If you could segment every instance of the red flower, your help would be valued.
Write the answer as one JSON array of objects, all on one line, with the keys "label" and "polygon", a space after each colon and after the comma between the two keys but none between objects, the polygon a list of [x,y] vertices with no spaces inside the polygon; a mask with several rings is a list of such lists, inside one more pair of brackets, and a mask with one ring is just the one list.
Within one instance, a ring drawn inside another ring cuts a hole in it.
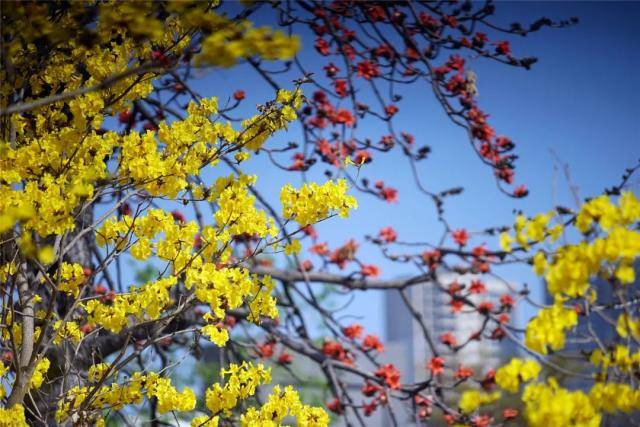
[{"label": "red flower", "polygon": [[315,43],[315,47],[318,52],[322,55],[325,56],[329,55],[329,47],[330,47],[328,42],[322,38],[317,38]]},{"label": "red flower", "polygon": [[375,384],[368,381],[367,380],[361,389],[362,392],[365,396],[370,397],[372,396],[381,390],[381,387]]},{"label": "red flower", "polygon": [[145,122],[143,126],[143,129],[146,131],[156,131],[158,127],[151,122]]},{"label": "red flower", "polygon": [[376,5],[377,6],[368,7],[367,12],[372,21],[376,22],[383,21],[386,19],[386,15],[385,10],[382,6]]},{"label": "red flower", "polygon": [[132,122],[133,117],[133,113],[129,110],[128,109],[124,111],[122,111],[119,115],[119,122],[123,124],[128,124]]},{"label": "red flower", "polygon": [[445,334],[440,335],[440,341],[444,344],[448,346],[452,347],[457,345],[457,340],[455,336],[450,332],[443,333]]},{"label": "red flower", "polygon": [[363,341],[362,345],[365,350],[375,350],[379,352],[385,351],[384,350],[384,346],[376,335],[366,335],[363,340]]},{"label": "red flower", "polygon": [[175,210],[171,212],[173,219],[177,221],[182,223],[186,220],[183,214],[180,212],[176,210]]},{"label": "red flower", "polygon": [[343,124],[349,127],[353,126],[356,122],[355,118],[352,113],[348,110],[343,108],[339,108],[332,117],[332,121],[337,124]]},{"label": "red flower", "polygon": [[361,269],[361,273],[365,276],[371,277],[375,277],[379,276],[380,272],[379,268],[375,265],[371,264],[367,265],[363,265]]},{"label": "red flower", "polygon": [[429,266],[430,269],[433,269],[437,267],[440,260],[442,256],[440,251],[436,249],[437,250],[423,252],[421,256],[424,263]]},{"label": "red flower", "polygon": [[292,355],[288,353],[283,351],[278,358],[278,363],[281,364],[288,364],[292,363],[293,359],[293,357]]},{"label": "red flower", "polygon": [[474,427],[486,427],[490,426],[493,422],[493,418],[491,416],[487,415],[477,415],[472,418],[472,420]]},{"label": "red flower", "polygon": [[382,228],[379,233],[380,237],[386,242],[388,243],[395,242],[397,238],[397,234],[395,230],[390,226],[389,226]]},{"label": "red flower", "polygon": [[444,370],[444,359],[440,357],[434,357],[428,362],[427,367],[427,369],[429,369],[433,375],[437,375],[441,374]]},{"label": "red flower", "polygon": [[259,344],[256,346],[259,354],[261,358],[270,358],[273,356],[274,352],[275,343],[270,341],[268,341],[262,344]]},{"label": "red flower", "polygon": [[322,350],[323,354],[347,364],[352,364],[353,360],[347,351],[339,342],[333,341],[325,341]]},{"label": "red flower", "polygon": [[303,226],[302,230],[305,234],[315,240],[318,236],[317,232],[313,226],[311,225],[309,225],[304,227]]},{"label": "red flower", "polygon": [[511,295],[507,294],[503,294],[500,298],[500,302],[503,307],[511,309],[515,304],[515,300]]},{"label": "red flower", "polygon": [[357,151],[354,157],[354,164],[355,162],[358,166],[359,165],[370,162],[372,158],[371,154],[368,151],[364,150],[360,150],[358,151]]},{"label": "red flower", "polygon": [[453,240],[459,245],[461,246],[465,246],[468,242],[469,236],[468,232],[464,229],[459,229],[454,231],[453,230],[452,236]]},{"label": "red flower", "polygon": [[365,403],[363,406],[364,415],[367,417],[371,416],[375,411],[377,408],[377,404],[375,400],[367,404]]},{"label": "red flower", "polygon": [[511,50],[509,41],[502,41],[497,43],[496,44],[496,53],[502,55],[511,56]]},{"label": "red flower", "polygon": [[327,77],[334,77],[340,70],[336,65],[331,62],[329,64],[324,67]]},{"label": "red flower", "polygon": [[509,323],[510,317],[507,313],[503,313],[498,316],[498,321],[503,324]]},{"label": "red flower", "polygon": [[503,417],[506,419],[504,420],[513,419],[517,417],[519,413],[516,409],[508,408],[503,411]]},{"label": "red flower", "polygon": [[201,249],[202,245],[202,237],[200,233],[197,233],[194,238],[193,248],[197,250]]},{"label": "red flower", "polygon": [[458,293],[462,290],[462,286],[460,284],[457,280],[454,280],[454,281],[450,283],[447,289],[447,292],[452,296],[453,296]]},{"label": "red flower", "polygon": [[357,75],[366,79],[366,80],[370,80],[372,78],[380,76],[380,72],[377,64],[368,60],[358,62],[357,67]]},{"label": "red flower", "polygon": [[234,92],[233,96],[235,100],[240,101],[244,99],[245,99],[245,92],[242,90],[238,90]]},{"label": "red flower", "polygon": [[481,386],[486,390],[490,390],[495,384],[495,370],[491,369],[487,372],[487,373],[484,378],[481,382]]},{"label": "red flower", "polygon": [[464,305],[463,301],[458,298],[453,298],[450,302],[449,304],[451,308],[450,309],[451,313],[456,313],[461,311]]},{"label": "red flower", "polygon": [[315,254],[320,256],[324,256],[329,254],[328,243],[324,242],[322,243],[315,244],[311,246],[310,251]]},{"label": "red flower", "polygon": [[400,374],[393,364],[387,364],[383,365],[374,372],[375,376],[379,378],[383,378],[387,386],[393,389],[397,389],[400,388]]},{"label": "red flower", "polygon": [[336,79],[334,82],[334,86],[335,90],[338,95],[339,96],[345,98],[348,94],[347,85],[347,81],[344,79]]},{"label": "red flower", "polygon": [[458,70],[460,71],[464,69],[465,61],[461,56],[457,55],[452,55],[449,59],[446,64],[447,67],[454,70]]},{"label": "red flower", "polygon": [[394,139],[393,140],[393,135],[386,135],[381,138],[380,139],[380,145],[382,145],[386,147],[393,147]]},{"label": "red flower", "polygon": [[457,370],[454,375],[454,378],[459,379],[466,379],[471,377],[475,374],[474,373],[473,369],[465,367],[461,364],[460,364]]},{"label": "red flower", "polygon": [[385,187],[380,191],[380,195],[389,203],[397,202],[398,201],[398,197],[397,195],[398,193],[396,189],[389,187]]},{"label": "red flower", "polygon": [[481,313],[486,314],[492,311],[493,309],[493,303],[489,301],[482,301],[478,306],[478,311]]},{"label": "red flower", "polygon": [[481,294],[486,292],[486,287],[484,283],[480,280],[472,280],[471,282],[470,289],[469,289],[471,294]]},{"label": "red flower", "polygon": [[351,325],[343,328],[342,329],[343,334],[350,339],[355,339],[360,338],[363,330],[363,326],[357,323],[355,323]]},{"label": "red flower", "polygon": [[304,260],[301,264],[301,269],[306,272],[311,271],[313,268],[313,263],[309,260]]},{"label": "red flower", "polygon": [[327,408],[331,411],[337,414],[341,414],[345,411],[340,401],[336,398],[333,399],[333,400],[327,403]]},{"label": "red flower", "polygon": [[385,109],[385,114],[389,117],[391,117],[395,115],[399,110],[399,108],[395,105],[392,104],[390,105],[385,106],[384,111]]},{"label": "red flower", "polygon": [[515,197],[521,198],[527,196],[529,192],[525,185],[521,185],[517,187],[516,187],[513,194],[514,194]]}]

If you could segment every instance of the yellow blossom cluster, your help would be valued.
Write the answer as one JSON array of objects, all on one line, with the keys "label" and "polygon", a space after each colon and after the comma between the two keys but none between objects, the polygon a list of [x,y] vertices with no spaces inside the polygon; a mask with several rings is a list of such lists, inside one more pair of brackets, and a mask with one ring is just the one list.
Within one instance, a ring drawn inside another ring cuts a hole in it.
[{"label": "yellow blossom cluster", "polygon": [[525,343],[527,347],[542,354],[547,354],[549,347],[555,351],[564,348],[566,337],[566,331],[574,327],[578,324],[578,316],[574,309],[565,307],[561,303],[557,302],[552,306],[547,308],[541,309],[533,319],[527,325],[525,336]]},{"label": "yellow blossom cluster", "polygon": [[287,219],[294,219],[303,227],[316,222],[327,217],[335,211],[342,217],[346,217],[350,209],[357,208],[357,202],[354,197],[346,194],[348,187],[345,179],[341,179],[336,182],[329,181],[321,185],[313,183],[303,185],[300,189],[296,189],[289,185],[282,188],[280,196],[281,202],[283,206],[283,216]]},{"label": "yellow blossom cluster", "polygon": [[225,67],[229,67],[235,65],[239,59],[255,56],[259,56],[268,60],[281,59],[290,59],[298,52],[300,43],[297,36],[289,36],[281,31],[274,31],[267,27],[254,28],[250,21],[234,22],[216,14],[211,14],[205,17],[199,17],[199,26],[210,28],[210,34],[202,41],[202,50],[196,59],[196,63],[203,63]]},{"label": "yellow blossom cluster", "polygon": [[97,299],[91,299],[84,306],[88,316],[88,324],[100,326],[112,332],[119,332],[128,325],[130,317],[140,320],[148,319],[153,320],[158,319],[163,311],[173,303],[168,290],[178,281],[174,275],[154,282],[150,282],[139,287],[131,287],[129,293],[118,294],[113,301],[108,304],[102,302]]},{"label": "yellow blossom cluster", "polygon": [[286,386],[283,391],[279,386],[275,386],[264,404],[259,408],[249,408],[246,413],[241,416],[241,425],[245,427],[259,426],[268,427],[279,427],[286,416],[291,416],[295,417],[298,426],[311,427],[317,427],[329,425],[329,416],[322,408],[302,404],[298,394],[291,386]]},{"label": "yellow blossom cluster", "polygon": [[470,390],[465,390],[462,394],[459,401],[458,406],[463,412],[469,414],[477,410],[480,406],[489,404],[499,399],[501,395],[500,392],[485,393],[474,389]]},{"label": "yellow blossom cluster", "polygon": [[25,418],[24,408],[21,404],[17,404],[9,408],[4,408],[0,407],[0,425],[8,427],[27,427],[28,425]]},{"label": "yellow blossom cluster", "polygon": [[231,410],[237,406],[239,400],[244,400],[254,395],[258,386],[269,383],[271,379],[270,369],[266,368],[261,364],[255,365],[244,361],[241,365],[231,363],[228,368],[221,371],[221,375],[226,378],[223,386],[219,383],[215,383],[210,387],[206,391],[205,399],[206,407],[214,414],[222,413],[228,416],[231,415]]},{"label": "yellow blossom cluster", "polygon": [[520,384],[532,380],[537,379],[542,367],[536,362],[532,360],[524,360],[517,358],[512,358],[508,364],[501,367],[496,371],[495,378],[496,384],[503,389],[515,394],[519,390]]},{"label": "yellow blossom cluster", "polygon": [[559,386],[555,378],[549,378],[548,383],[536,383],[528,385],[524,390],[522,400],[525,404],[525,415],[528,425],[532,427],[567,426],[574,426],[595,427],[599,426],[602,418],[596,407],[588,395],[581,391],[570,391]]}]

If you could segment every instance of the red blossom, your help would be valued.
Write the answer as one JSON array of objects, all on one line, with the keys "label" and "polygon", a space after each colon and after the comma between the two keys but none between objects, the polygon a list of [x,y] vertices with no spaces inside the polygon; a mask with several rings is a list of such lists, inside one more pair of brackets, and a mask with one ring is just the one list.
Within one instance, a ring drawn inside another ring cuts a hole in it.
[{"label": "red blossom", "polygon": [[460,364],[454,375],[455,380],[456,379],[466,379],[471,377],[475,374],[474,373],[473,369],[469,368],[466,367],[461,364]]},{"label": "red blossom", "polygon": [[313,240],[317,239],[318,235],[316,230],[315,229],[312,225],[308,225],[302,228],[302,230],[306,236],[310,236]]},{"label": "red blossom", "polygon": [[461,246],[465,246],[468,242],[469,236],[468,232],[464,229],[459,229],[452,232],[452,237],[455,242],[459,245]]},{"label": "red blossom", "polygon": [[329,49],[330,47],[328,42],[324,39],[320,37],[316,39],[315,45],[314,45],[316,49],[321,55],[326,56],[330,54]]},{"label": "red blossom", "polygon": [[450,304],[450,310],[452,313],[456,313],[461,311],[464,305],[463,301],[458,298],[454,298],[450,301],[449,306]]},{"label": "red blossom", "polygon": [[171,214],[174,220],[182,223],[186,221],[184,214],[180,213],[182,212],[175,210],[171,212]]},{"label": "red blossom", "polygon": [[134,117],[132,112],[130,112],[132,111],[128,109],[121,112],[120,111],[119,118],[119,122],[123,124],[128,124],[132,123],[133,117]]},{"label": "red blossom", "polygon": [[507,294],[503,294],[500,298],[500,302],[503,308],[511,308],[515,305],[515,301],[513,297],[511,295]]},{"label": "red blossom", "polygon": [[395,242],[397,238],[397,234],[395,230],[391,226],[387,226],[387,227],[382,228],[379,233],[379,234],[382,239],[383,240],[388,243]]},{"label": "red blossom", "polygon": [[482,294],[486,292],[486,287],[484,283],[480,280],[472,280],[469,289],[471,294]]},{"label": "red blossom", "polygon": [[268,341],[262,344],[259,344],[256,346],[258,353],[261,358],[267,359],[272,357],[274,353],[274,351],[275,343],[271,341]]},{"label": "red blossom", "polygon": [[292,363],[293,359],[293,357],[291,354],[284,351],[279,355],[278,359],[278,363],[284,365]]},{"label": "red blossom", "polygon": [[446,345],[450,347],[453,347],[457,345],[457,340],[455,336],[450,332],[446,332],[439,336],[441,342]]},{"label": "red blossom", "polygon": [[309,250],[313,253],[320,256],[325,256],[329,254],[329,252],[328,243],[325,242],[321,243],[313,244]]},{"label": "red blossom", "polygon": [[502,41],[497,43],[496,44],[496,53],[500,55],[504,55],[510,57],[511,55],[511,50],[509,41]]},{"label": "red blossom", "polygon": [[385,10],[382,6],[376,5],[375,6],[368,7],[367,12],[369,16],[372,21],[377,22],[384,21],[386,18],[386,14]]},{"label": "red blossom", "polygon": [[375,384],[368,381],[367,380],[361,389],[361,390],[363,394],[364,395],[368,397],[372,396],[381,390],[381,387]]},{"label": "red blossom", "polygon": [[238,90],[234,92],[233,96],[236,101],[240,101],[244,99],[245,99],[246,95],[245,96],[245,91],[241,90]]},{"label": "red blossom", "polygon": [[333,399],[333,400],[327,403],[327,408],[331,411],[339,415],[343,413],[344,409],[340,401],[336,398]]},{"label": "red blossom", "polygon": [[384,187],[380,192],[381,197],[386,201],[389,203],[397,202],[398,201],[397,190],[391,187]]},{"label": "red blossom", "polygon": [[332,117],[332,122],[336,124],[343,124],[347,126],[347,127],[351,127],[355,124],[356,120],[352,113],[348,110],[343,108],[339,108]]},{"label": "red blossom", "polygon": [[367,265],[363,265],[361,269],[361,273],[365,276],[370,277],[375,277],[379,276],[380,272],[379,267],[375,265],[371,264]]},{"label": "red blossom", "polygon": [[301,270],[307,272],[311,271],[313,268],[313,263],[309,260],[304,260],[301,264]]},{"label": "red blossom", "polygon": [[384,350],[384,346],[376,335],[373,335],[369,334],[371,335],[366,335],[363,340],[362,345],[365,350],[375,350],[379,352],[385,351]]},{"label": "red blossom", "polygon": [[384,379],[386,385],[392,389],[396,389],[400,388],[400,373],[396,367],[392,364],[385,364],[378,368],[374,373],[376,377]]},{"label": "red blossom", "polygon": [[325,70],[327,77],[334,77],[340,70],[336,65],[331,62],[329,64],[322,68]]},{"label": "red blossom", "polygon": [[485,314],[490,313],[493,309],[493,303],[489,301],[482,301],[478,306],[478,311],[481,313]]},{"label": "red blossom", "polygon": [[520,198],[527,196],[529,192],[526,186],[524,185],[520,185],[514,189],[514,196]]},{"label": "red blossom", "polygon": [[375,411],[377,408],[377,404],[375,400],[367,404],[365,403],[363,406],[363,411],[365,416],[368,417],[372,415]]},{"label": "red blossom", "polygon": [[494,420],[491,416],[487,415],[477,415],[472,418],[472,420],[474,427],[486,427],[490,426],[493,422]]},{"label": "red blossom", "polygon": [[443,371],[444,373],[444,359],[441,357],[434,357],[428,362],[427,367],[427,369],[434,375],[440,375]]},{"label": "red blossom", "polygon": [[357,323],[353,324],[343,328],[342,329],[343,334],[350,339],[354,340],[360,338],[361,335],[363,331],[363,326]]},{"label": "red blossom", "polygon": [[357,151],[354,157],[354,163],[355,163],[359,165],[370,162],[372,158],[371,154],[368,151],[364,150],[360,150],[358,151]]},{"label": "red blossom", "polygon": [[395,115],[399,110],[399,108],[395,105],[392,104],[390,105],[385,106],[384,111],[385,109],[385,114],[389,117],[391,117]]},{"label": "red blossom", "polygon": [[358,62],[357,67],[357,75],[369,81],[371,78],[378,77],[380,74],[379,68],[377,64],[368,60]]},{"label": "red blossom", "polygon": [[347,81],[344,79],[337,79],[333,82],[336,94],[341,97],[343,98],[347,96],[348,94],[348,90]]},{"label": "red blossom", "polygon": [[509,408],[505,408],[503,412],[503,416],[505,420],[513,419],[517,417],[519,413],[516,409]]}]

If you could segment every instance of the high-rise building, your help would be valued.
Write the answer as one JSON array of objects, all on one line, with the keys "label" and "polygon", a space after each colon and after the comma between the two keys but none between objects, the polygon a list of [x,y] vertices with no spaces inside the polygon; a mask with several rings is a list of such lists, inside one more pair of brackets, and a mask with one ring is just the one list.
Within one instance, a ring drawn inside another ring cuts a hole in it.
[{"label": "high-rise building", "polygon": [[[408,289],[409,301],[415,311],[421,318],[438,352],[446,357],[447,364],[451,367],[455,367],[459,364],[479,368],[497,366],[504,359],[517,354],[517,346],[506,337],[501,340],[491,339],[487,337],[494,328],[488,328],[484,331],[482,340],[471,339],[481,328],[485,316],[477,313],[469,313],[464,308],[461,312],[453,313],[450,306],[451,296],[434,282],[415,285]],[[425,332],[414,318],[399,293],[389,292],[386,297],[386,342],[390,353],[396,353],[391,357],[404,367],[405,371],[415,381],[425,380],[428,375],[425,365],[431,355]],[[499,296],[508,292],[507,284],[498,280],[481,278],[487,290],[484,294],[470,297],[477,302],[488,300],[498,307]],[[469,286],[472,280],[481,279],[472,275],[464,275],[446,274],[439,277],[441,283],[446,286],[450,283],[456,281],[461,285]],[[469,342],[456,353],[440,341],[439,336],[447,332],[451,333],[459,343]],[[512,311],[512,323],[516,320]]]}]

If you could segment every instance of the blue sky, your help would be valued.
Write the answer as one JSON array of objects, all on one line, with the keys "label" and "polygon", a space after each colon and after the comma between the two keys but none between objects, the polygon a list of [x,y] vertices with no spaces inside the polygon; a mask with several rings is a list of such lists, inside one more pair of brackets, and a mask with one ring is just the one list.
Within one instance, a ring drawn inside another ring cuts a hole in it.
[{"label": "blue sky", "polygon": [[[514,209],[533,214],[548,210],[558,203],[575,208],[560,162],[568,164],[572,181],[581,197],[596,195],[606,187],[618,183],[624,168],[633,166],[640,157],[640,62],[639,41],[640,3],[624,2],[498,2],[496,18],[500,23],[531,22],[541,16],[560,19],[578,16],[580,24],[564,29],[544,29],[525,38],[510,37],[515,56],[536,56],[540,60],[530,71],[481,60],[466,59],[478,76],[480,107],[491,114],[491,122],[499,134],[509,135],[517,144],[517,181],[527,185],[532,194],[524,200],[509,199],[498,191],[490,170],[483,166],[471,149],[464,133],[447,119],[427,87],[416,85],[404,91],[395,127],[416,135],[416,145],[429,144],[433,150],[429,160],[420,164],[420,174],[431,189],[438,190],[463,185],[466,193],[447,203],[447,216],[452,226],[478,230],[492,226],[512,223]],[[433,241],[441,235],[430,202],[416,192],[407,162],[399,152],[377,157],[362,169],[361,176],[381,178],[399,190],[399,203],[385,204],[366,195],[359,196],[360,208],[348,220],[336,219],[320,225],[321,238],[335,247],[351,237],[361,239],[366,234],[375,234],[382,226],[393,225],[403,240]],[[193,85],[205,96],[219,96],[223,101],[237,89],[245,89],[248,97],[236,116],[253,113],[255,104],[274,98],[272,90],[246,65],[230,69],[203,73]],[[367,329],[383,334],[383,303],[379,292],[359,293],[345,314],[359,316]],[[259,174],[258,189],[276,199],[280,188],[286,182],[300,184],[300,176],[273,170],[261,154],[252,160],[247,169]],[[409,266],[385,263],[376,248],[365,247],[359,252],[362,259],[381,265],[383,279],[416,273]],[[540,286],[526,268],[503,269],[506,278],[514,282]],[[303,60],[319,71],[324,64],[312,50],[313,38],[303,34]],[[298,128],[294,127],[288,132],[276,135],[270,143],[272,147],[302,138]],[[381,128],[372,121],[365,121],[359,131],[378,140]],[[321,180],[324,167],[318,166],[311,178]],[[263,15],[254,17],[268,25],[269,17]],[[280,80],[286,82],[300,76],[294,74]],[[639,189],[637,179],[632,190]],[[523,318],[531,314],[525,310]]]}]

